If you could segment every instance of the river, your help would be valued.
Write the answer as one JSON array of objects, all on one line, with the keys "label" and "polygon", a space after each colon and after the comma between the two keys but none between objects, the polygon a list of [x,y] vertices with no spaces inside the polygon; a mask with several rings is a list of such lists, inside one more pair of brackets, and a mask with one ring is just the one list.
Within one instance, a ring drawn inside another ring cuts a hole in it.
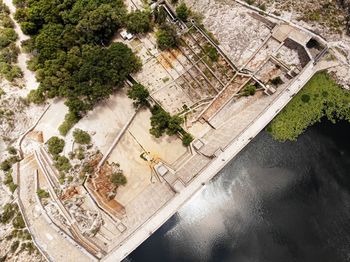
[{"label": "river", "polygon": [[295,142],[281,143],[274,141],[264,130],[236,157],[199,193],[187,203],[168,221],[125,260],[134,262],[143,261],[222,261],[245,262],[287,262],[291,261],[324,262],[350,261],[350,124],[343,122],[334,125],[325,120],[310,128]]}]

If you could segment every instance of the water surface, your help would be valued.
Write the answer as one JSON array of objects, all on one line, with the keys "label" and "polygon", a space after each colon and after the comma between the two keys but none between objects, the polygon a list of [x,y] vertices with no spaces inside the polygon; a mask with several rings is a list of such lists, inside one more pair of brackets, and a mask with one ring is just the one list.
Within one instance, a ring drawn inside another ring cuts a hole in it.
[{"label": "water surface", "polygon": [[175,215],[126,259],[130,261],[189,261],[284,262],[293,261],[324,262],[350,261],[350,125],[346,123],[332,124],[325,120],[310,129],[295,142],[280,143],[273,140],[266,132],[262,132],[206,186],[206,188],[192,199]]}]

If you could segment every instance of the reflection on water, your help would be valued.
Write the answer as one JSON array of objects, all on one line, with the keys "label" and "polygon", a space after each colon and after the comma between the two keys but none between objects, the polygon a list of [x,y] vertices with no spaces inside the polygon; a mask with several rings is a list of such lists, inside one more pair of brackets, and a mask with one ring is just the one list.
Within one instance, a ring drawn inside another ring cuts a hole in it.
[{"label": "reflection on water", "polygon": [[272,140],[264,131],[220,173],[202,192],[198,194],[152,236],[126,259],[130,261],[231,261],[244,262],[264,261],[268,262],[307,261],[350,261],[350,125],[344,123],[333,125],[326,121],[307,131],[297,142],[279,143]]}]

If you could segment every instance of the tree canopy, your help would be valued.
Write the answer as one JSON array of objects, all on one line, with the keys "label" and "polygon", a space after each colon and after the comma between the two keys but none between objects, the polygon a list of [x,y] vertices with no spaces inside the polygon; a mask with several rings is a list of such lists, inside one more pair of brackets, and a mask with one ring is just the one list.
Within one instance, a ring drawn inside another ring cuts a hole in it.
[{"label": "tree canopy", "polygon": [[190,11],[188,7],[187,7],[185,3],[181,3],[181,4],[177,6],[176,10],[176,14],[179,19],[183,21],[187,21],[188,16],[190,15]]},{"label": "tree canopy", "polygon": [[91,138],[89,134],[87,132],[80,129],[75,129],[73,133],[74,141],[79,144],[89,144],[91,142]]},{"label": "tree canopy", "polygon": [[164,25],[157,31],[156,35],[157,43],[159,49],[163,50],[175,48],[178,41],[176,33],[176,31],[172,26],[168,25]]},{"label": "tree canopy", "polygon": [[65,145],[65,144],[64,140],[59,138],[55,136],[53,136],[47,141],[48,149],[49,153],[53,155],[57,155],[61,153],[62,152]]},{"label": "tree canopy", "polygon": [[[122,0],[40,0],[36,1],[26,0],[17,0],[16,3],[18,7],[15,17],[19,22],[24,32],[32,36],[32,40],[27,43],[33,57],[29,63],[30,68],[36,71],[37,78],[40,84],[38,88],[30,93],[29,100],[36,103],[44,102],[46,98],[61,97],[67,98],[66,103],[69,109],[69,114],[60,128],[60,132],[65,135],[68,131],[87,111],[92,109],[94,105],[103,99],[108,98],[112,93],[123,85],[126,76],[140,69],[141,65],[139,60],[126,45],[119,43],[110,43],[112,36],[124,25],[127,18],[127,12]],[[133,15],[131,20],[136,19]]]},{"label": "tree canopy", "polygon": [[141,11],[137,10],[138,11],[132,12],[127,16],[126,25],[127,31],[134,34],[139,33],[145,33],[150,31],[152,27],[151,24],[151,17],[149,12],[145,11]]},{"label": "tree canopy", "polygon": [[149,96],[149,92],[143,85],[139,84],[134,84],[128,91],[128,97],[134,100],[135,101],[134,104],[136,106],[148,106],[149,104],[148,100],[147,99]]}]

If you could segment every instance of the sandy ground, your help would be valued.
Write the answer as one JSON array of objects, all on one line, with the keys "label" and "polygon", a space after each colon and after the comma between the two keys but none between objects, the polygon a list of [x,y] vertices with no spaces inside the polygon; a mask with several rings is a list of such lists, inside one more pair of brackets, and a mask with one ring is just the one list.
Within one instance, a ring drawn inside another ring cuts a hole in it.
[{"label": "sandy ground", "polygon": [[242,66],[247,61],[257,48],[261,45],[265,38],[269,35],[270,31],[263,23],[255,19],[249,15],[249,10],[232,1],[226,1],[194,0],[186,0],[185,2],[193,9],[204,15],[204,19],[203,22],[206,28],[215,35],[221,46],[226,53],[233,61],[238,66]]},{"label": "sandy ground", "polygon": [[37,131],[42,131],[43,133],[44,142],[46,142],[50,137],[55,136],[59,136],[59,133],[58,128],[63,121],[64,121],[64,117],[67,112],[68,112],[68,108],[64,105],[64,100],[62,99],[55,99],[52,103],[50,108],[48,110],[35,128],[34,130]]},{"label": "sandy ground", "polygon": [[91,111],[70,130],[66,137],[66,141],[67,145],[65,149],[65,154],[72,150],[73,134],[74,129],[78,128],[88,132],[91,136],[93,144],[98,147],[101,152],[105,154],[116,136],[135,111],[132,100],[128,98],[126,94],[127,88],[120,90],[114,94],[107,100],[102,102]]}]

